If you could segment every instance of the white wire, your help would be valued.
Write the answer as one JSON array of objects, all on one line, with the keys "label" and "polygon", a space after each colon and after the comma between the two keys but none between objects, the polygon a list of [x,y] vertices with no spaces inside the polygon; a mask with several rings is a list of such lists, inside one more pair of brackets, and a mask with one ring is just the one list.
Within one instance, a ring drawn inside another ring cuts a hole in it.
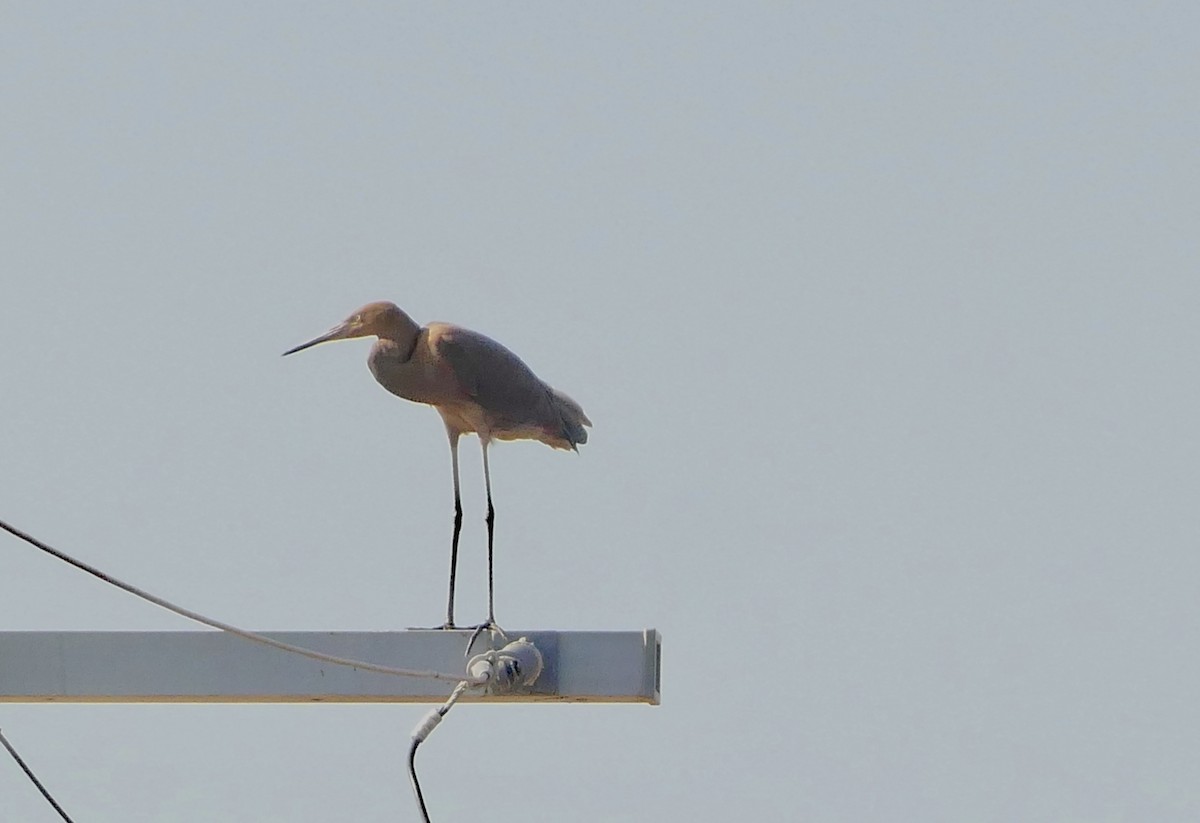
[{"label": "white wire", "polygon": [[[46,544],[26,533],[0,520],[0,528],[43,551],[112,585],[162,608],[206,626],[284,651],[328,663],[396,676],[432,679],[458,683],[465,681],[461,674],[450,674],[428,670],[412,670],[393,667],[331,655],[280,641],[208,617],[180,606],[113,577],[98,569]],[[481,685],[487,678],[466,678],[467,685]]]},{"label": "white wire", "polygon": [[[463,680],[455,688],[441,707],[428,713],[413,731],[408,755],[408,770],[419,812],[424,823],[430,823],[430,818],[416,770],[415,757],[417,749],[440,723],[443,718],[472,684],[471,680]],[[485,681],[489,679],[492,669],[488,667],[485,674],[480,677]]]}]

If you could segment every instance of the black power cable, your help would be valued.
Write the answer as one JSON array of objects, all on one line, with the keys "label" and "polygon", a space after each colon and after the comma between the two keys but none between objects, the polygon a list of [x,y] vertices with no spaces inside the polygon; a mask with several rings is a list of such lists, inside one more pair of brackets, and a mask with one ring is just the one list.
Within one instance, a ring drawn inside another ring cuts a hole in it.
[{"label": "black power cable", "polygon": [[[428,713],[415,728],[412,734],[412,740],[408,754],[408,767],[410,779],[424,823],[431,823],[417,775],[415,765],[415,756],[418,747],[439,724],[448,712],[471,685],[470,681],[464,680],[458,684],[446,701],[441,707]],[[484,663],[489,672],[492,668],[491,663]]]},{"label": "black power cable", "polygon": [[[95,567],[76,559],[1,520],[0,529],[61,560],[116,587],[175,613],[214,628],[287,651],[337,664],[394,675],[459,681],[444,704],[425,718],[414,732],[408,756],[409,773],[423,821],[431,823],[415,769],[415,756],[418,746],[439,723],[467,689],[492,683],[497,653],[504,659],[498,671],[503,676],[499,679],[508,686],[532,684],[542,669],[542,658],[536,648],[524,638],[509,644],[502,650],[489,652],[472,659],[466,679],[438,672],[406,670],[332,656],[288,644],[217,621],[176,605],[113,577]],[[1,734],[0,740],[32,781],[67,823],[73,822],[44,788]],[[529,657],[530,652],[533,656],[523,667],[520,660]],[[478,629],[471,639],[473,643],[479,633]]]},{"label": "black power cable", "polygon": [[414,738],[411,743],[408,754],[408,767],[410,779],[424,823],[431,823],[430,819],[420,786],[416,771],[415,762],[415,757],[417,749],[421,742],[420,738]]},{"label": "black power cable", "polygon": [[0,730],[0,742],[39,791],[66,823],[73,823],[72,819],[49,792]]}]

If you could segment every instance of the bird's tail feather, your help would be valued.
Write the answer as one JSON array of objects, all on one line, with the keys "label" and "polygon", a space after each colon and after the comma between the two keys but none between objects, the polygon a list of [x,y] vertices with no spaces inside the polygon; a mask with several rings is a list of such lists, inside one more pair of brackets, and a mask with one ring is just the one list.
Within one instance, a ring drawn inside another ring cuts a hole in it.
[{"label": "bird's tail feather", "polygon": [[572,448],[587,443],[588,435],[585,426],[592,426],[591,422],[579,404],[567,395],[555,389],[551,389],[551,393],[560,416],[562,420],[564,433],[571,444]]}]

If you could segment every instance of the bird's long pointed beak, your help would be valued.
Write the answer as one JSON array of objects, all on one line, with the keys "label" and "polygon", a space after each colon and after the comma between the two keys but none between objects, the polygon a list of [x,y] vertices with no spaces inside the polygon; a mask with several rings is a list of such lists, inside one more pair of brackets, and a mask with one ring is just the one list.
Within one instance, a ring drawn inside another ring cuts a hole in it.
[{"label": "bird's long pointed beak", "polygon": [[347,323],[342,323],[320,336],[297,346],[284,352],[282,356],[286,356],[306,349],[322,343],[340,339],[344,339],[353,336],[353,328]]}]

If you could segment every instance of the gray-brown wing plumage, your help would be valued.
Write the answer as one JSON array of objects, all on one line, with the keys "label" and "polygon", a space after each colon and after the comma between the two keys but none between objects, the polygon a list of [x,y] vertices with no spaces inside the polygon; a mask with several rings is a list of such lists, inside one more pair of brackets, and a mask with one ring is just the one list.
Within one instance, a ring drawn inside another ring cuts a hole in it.
[{"label": "gray-brown wing plumage", "polygon": [[584,425],[592,425],[577,403],[546,384],[516,355],[501,344],[482,334],[447,324],[429,324],[430,342],[439,357],[451,368],[462,391],[485,415],[489,436],[499,439],[535,439],[557,448],[572,449],[588,440]]}]

